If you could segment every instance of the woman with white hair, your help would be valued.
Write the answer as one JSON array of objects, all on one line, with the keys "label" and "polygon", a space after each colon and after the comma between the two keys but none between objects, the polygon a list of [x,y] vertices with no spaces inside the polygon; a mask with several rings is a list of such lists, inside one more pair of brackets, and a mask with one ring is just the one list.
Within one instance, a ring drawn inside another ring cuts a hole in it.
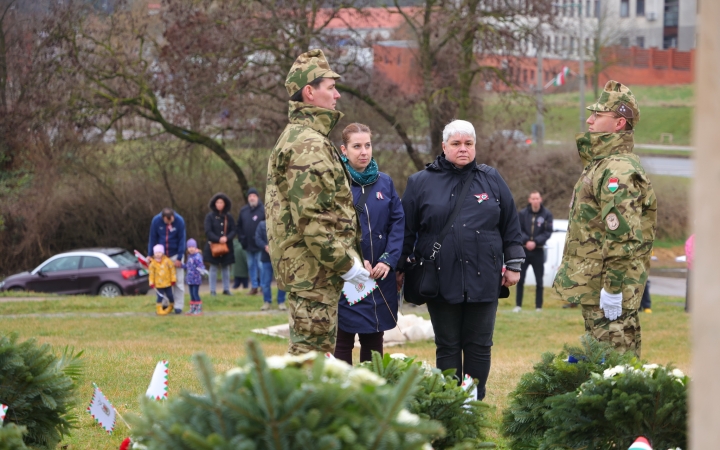
[{"label": "woman with white hair", "polygon": [[[426,302],[435,333],[436,365],[440,370],[455,369],[460,380],[466,374],[479,380],[478,399],[484,399],[486,382],[489,374],[493,331],[500,292],[517,283],[524,258],[519,221],[512,194],[497,170],[486,165],[476,163],[476,134],[472,123],[457,119],[447,125],[443,132],[442,154],[424,170],[409,177],[402,202],[406,217],[404,244],[398,271],[407,271],[405,299],[418,305]],[[430,273],[425,272],[424,284],[435,275],[435,294],[430,294],[426,286],[418,290],[415,281],[418,272],[431,267]],[[398,283],[402,282],[403,274],[398,276]]]}]

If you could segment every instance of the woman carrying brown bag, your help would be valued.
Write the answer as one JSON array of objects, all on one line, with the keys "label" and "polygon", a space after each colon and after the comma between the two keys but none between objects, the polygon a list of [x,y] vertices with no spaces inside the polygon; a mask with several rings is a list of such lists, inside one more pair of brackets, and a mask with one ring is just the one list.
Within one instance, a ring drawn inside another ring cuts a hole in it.
[{"label": "woman carrying brown bag", "polygon": [[211,199],[209,205],[211,211],[205,216],[204,227],[207,241],[204,247],[203,256],[204,260],[210,264],[210,271],[209,280],[211,295],[216,295],[218,265],[221,269],[223,288],[223,294],[230,295],[230,267],[235,261],[233,242],[236,235],[236,226],[233,217],[230,213],[232,204],[229,198],[223,193],[217,193]]}]

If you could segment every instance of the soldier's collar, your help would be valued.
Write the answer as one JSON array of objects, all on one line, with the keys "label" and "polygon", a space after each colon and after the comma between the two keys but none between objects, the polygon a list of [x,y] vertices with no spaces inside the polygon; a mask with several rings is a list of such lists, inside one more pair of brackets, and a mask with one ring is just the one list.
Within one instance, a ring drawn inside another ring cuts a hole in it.
[{"label": "soldier's collar", "polygon": [[614,154],[631,153],[634,146],[634,132],[632,130],[616,133],[594,133],[588,132],[576,134],[576,142],[579,154],[586,165],[592,161],[602,159]]},{"label": "soldier's collar", "polygon": [[288,115],[290,123],[307,126],[327,137],[334,127],[344,115],[344,114],[336,110],[331,110],[301,102],[290,101]]}]

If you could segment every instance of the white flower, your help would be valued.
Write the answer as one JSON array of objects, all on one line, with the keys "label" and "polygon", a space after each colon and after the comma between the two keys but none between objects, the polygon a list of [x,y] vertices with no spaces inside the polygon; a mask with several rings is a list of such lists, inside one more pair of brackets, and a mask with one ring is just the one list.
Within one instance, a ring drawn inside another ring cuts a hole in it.
[{"label": "white flower", "polygon": [[417,415],[410,412],[403,408],[398,414],[396,421],[399,423],[409,425],[418,425],[420,422],[420,417]]},{"label": "white flower", "polygon": [[287,365],[287,358],[284,356],[271,356],[266,358],[266,363],[269,369],[284,369]]},{"label": "white flower", "polygon": [[407,356],[405,354],[401,353],[394,353],[389,356],[393,359],[399,359],[403,360],[407,359]]},{"label": "white flower", "polygon": [[433,374],[433,370],[434,368],[425,361],[422,361],[421,366],[421,368],[424,372],[424,376],[428,377],[432,375]]},{"label": "white flower", "polygon": [[367,369],[363,368],[356,368],[349,373],[347,378],[348,382],[357,386],[362,385],[369,385],[380,386],[386,384],[386,380],[373,372]]},{"label": "white flower", "polygon": [[626,373],[625,372],[627,367],[623,365],[619,365],[612,368],[608,369],[606,369],[603,373],[603,377],[607,379],[607,378],[611,378],[618,374]]},{"label": "white flower", "polygon": [[679,378],[684,378],[685,376],[683,372],[678,369],[673,369],[671,373],[674,377]]},{"label": "white flower", "polygon": [[648,365],[643,365],[643,370],[652,372],[660,367],[658,364],[646,364]]},{"label": "white flower", "polygon": [[324,375],[333,378],[341,378],[345,376],[345,374],[351,370],[351,366],[345,362],[341,360],[335,359],[326,359],[323,370]]},{"label": "white flower", "polygon": [[433,447],[428,443],[426,443],[422,446],[421,450],[434,450]]}]

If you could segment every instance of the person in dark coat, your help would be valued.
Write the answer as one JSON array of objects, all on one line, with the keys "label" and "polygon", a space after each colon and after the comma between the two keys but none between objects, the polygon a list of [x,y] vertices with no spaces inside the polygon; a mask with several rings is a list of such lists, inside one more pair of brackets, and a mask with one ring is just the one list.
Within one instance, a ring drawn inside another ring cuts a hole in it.
[{"label": "person in dark coat", "polygon": [[263,249],[257,246],[255,239],[255,233],[259,223],[265,219],[265,211],[263,203],[259,199],[259,193],[254,187],[250,187],[247,193],[247,204],[241,208],[238,218],[237,227],[237,237],[247,255],[248,270],[250,279],[251,288],[248,294],[253,295],[257,294],[261,276],[261,254]]},{"label": "person in dark coat", "polygon": [[542,198],[539,191],[532,191],[528,198],[528,206],[519,212],[519,218],[523,243],[526,256],[521,268],[521,273],[517,288],[516,306],[512,312],[521,312],[522,304],[524,283],[528,268],[532,266],[536,281],[536,297],[535,304],[537,313],[541,311],[543,303],[543,283],[545,256],[545,244],[552,235],[553,231],[553,217],[550,211],[542,205]]},{"label": "person in dark coat", "polygon": [[369,295],[351,306],[344,293],[341,297],[338,310],[338,335],[336,344],[335,357],[351,364],[355,338],[358,333],[361,347],[360,362],[371,360],[371,351],[383,352],[383,332],[397,326],[398,300],[394,271],[400,257],[404,232],[404,213],[400,199],[389,176],[381,172],[372,156],[371,131],[366,125],[354,123],[345,128],[342,134],[343,144],[341,148],[343,161],[352,178],[351,188],[355,205],[358,211],[362,232],[361,244],[363,256],[371,268],[371,275],[378,285]]},{"label": "person in dark coat", "polygon": [[[254,238],[258,247],[262,249],[261,254],[261,262],[262,266],[261,275],[261,285],[263,296],[263,305],[260,310],[264,311],[269,310],[272,302],[272,294],[271,285],[273,278],[273,270],[270,256],[268,250],[268,240],[266,222],[264,219],[258,226]],[[277,302],[279,310],[286,311],[287,307],[285,304],[286,292],[278,288]]]},{"label": "person in dark coat", "polygon": [[[209,241],[205,243],[203,254],[204,260],[210,264],[210,271],[209,280],[211,295],[216,295],[217,273],[219,267],[221,269],[223,288],[223,294],[230,295],[230,275],[229,271],[230,267],[235,261],[233,241],[236,235],[236,227],[234,219],[230,213],[232,204],[229,198],[223,193],[217,193],[211,199],[209,205],[211,211],[205,216],[204,227],[206,236]],[[215,243],[226,243],[230,252],[218,257],[213,257],[210,248],[210,242]]]},{"label": "person in dark coat", "polygon": [[[402,203],[405,213],[405,231],[403,248],[398,269],[403,271],[408,260],[430,259],[435,241],[448,221],[457,201],[462,201],[462,206],[435,258],[439,273],[439,296],[426,301],[435,334],[436,352],[436,365],[440,370],[455,369],[459,381],[467,374],[478,380],[478,400],[485,397],[485,386],[490,370],[492,340],[501,284],[510,287],[518,282],[521,265],[525,258],[516,207],[511,192],[496,169],[476,164],[475,131],[471,123],[459,119],[447,125],[443,132],[443,153],[424,170],[409,177]],[[466,197],[458,199],[465,182],[472,183]],[[398,279],[398,284],[402,283],[402,274]]]}]

